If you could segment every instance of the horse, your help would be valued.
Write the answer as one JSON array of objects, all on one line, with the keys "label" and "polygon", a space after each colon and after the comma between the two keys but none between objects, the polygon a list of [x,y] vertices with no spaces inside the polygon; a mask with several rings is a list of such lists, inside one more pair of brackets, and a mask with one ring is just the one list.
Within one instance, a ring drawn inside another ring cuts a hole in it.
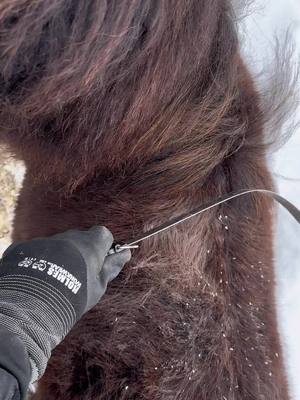
[{"label": "horse", "polygon": [[[266,160],[269,147],[266,116],[262,95],[242,55],[234,6],[229,0],[35,0],[2,0],[0,6],[0,139],[17,159],[24,160],[26,173],[15,211],[13,241],[51,235],[72,228],[85,229],[97,224],[107,226],[113,233],[115,240],[122,243],[168,220],[229,192],[256,187],[272,190],[274,185]],[[289,400],[289,393],[276,317],[273,254],[274,215],[271,200],[258,195],[251,195],[221,205],[193,219],[149,239],[132,252],[132,260],[111,284],[102,300],[77,323],[61,344],[54,349],[45,373],[31,399],[98,400],[230,400],[239,399]],[[276,108],[274,96],[269,105]]]}]

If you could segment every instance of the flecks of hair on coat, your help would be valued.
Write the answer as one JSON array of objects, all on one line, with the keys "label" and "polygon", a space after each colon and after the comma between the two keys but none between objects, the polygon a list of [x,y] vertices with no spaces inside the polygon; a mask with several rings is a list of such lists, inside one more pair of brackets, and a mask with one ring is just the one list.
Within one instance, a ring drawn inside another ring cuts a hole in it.
[{"label": "flecks of hair on coat", "polygon": [[[2,0],[0,6],[0,137],[17,157],[25,161],[27,170],[16,210],[14,240],[23,240],[38,236],[45,236],[72,228],[87,228],[95,224],[106,225],[114,234],[116,241],[122,242],[227,192],[253,187],[272,189],[273,185],[266,163],[266,154],[274,137],[280,131],[292,97],[291,87],[296,75],[289,75],[286,68],[288,57],[278,53],[274,76],[268,80],[268,87],[260,85],[258,77],[250,73],[241,53],[237,29],[238,17],[228,0],[111,0]],[[289,400],[275,312],[272,238],[274,213],[270,200],[255,194],[221,206],[145,242],[134,253],[131,261],[111,284],[101,302],[81,319],[53,353],[34,399],[129,400],[237,400],[242,399]]]}]

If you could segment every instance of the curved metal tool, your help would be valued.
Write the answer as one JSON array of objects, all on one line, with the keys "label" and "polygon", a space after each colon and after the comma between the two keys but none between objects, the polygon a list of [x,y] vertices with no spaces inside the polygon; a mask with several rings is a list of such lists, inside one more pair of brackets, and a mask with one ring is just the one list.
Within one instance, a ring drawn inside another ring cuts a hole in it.
[{"label": "curved metal tool", "polygon": [[114,244],[110,250],[108,254],[113,254],[127,249],[131,249],[138,248],[138,243],[139,243],[170,228],[174,226],[198,215],[208,210],[233,199],[247,194],[256,193],[260,193],[268,196],[282,205],[295,218],[298,223],[300,223],[300,210],[296,207],[290,202],[286,199],[278,194],[269,190],[261,189],[246,189],[235,192],[227,194],[215,200],[206,203],[193,210],[171,220],[163,224],[158,227],[154,228],[134,239],[130,241],[126,244]]}]

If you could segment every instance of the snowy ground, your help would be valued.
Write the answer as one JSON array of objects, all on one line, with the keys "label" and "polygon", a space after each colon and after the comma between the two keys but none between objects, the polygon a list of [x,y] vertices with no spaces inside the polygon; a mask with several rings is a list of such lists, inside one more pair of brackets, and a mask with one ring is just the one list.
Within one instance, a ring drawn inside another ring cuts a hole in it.
[{"label": "snowy ground", "polygon": [[[300,329],[300,227],[289,215],[286,211],[280,209],[279,214],[277,230],[276,255],[277,265],[277,280],[278,284],[277,293],[278,314],[280,323],[286,363],[288,368],[288,374],[294,400],[300,400],[300,343],[299,339]],[[243,21],[245,40],[245,51],[251,62],[252,68],[257,69],[271,56],[271,51],[274,46],[274,33],[282,40],[287,29],[292,28],[292,34],[296,47],[296,58],[300,56],[300,0],[256,0],[252,8],[254,12]],[[300,208],[300,129],[298,129],[286,145],[272,157],[271,164],[276,179],[279,192]],[[300,121],[300,110],[297,114]]]}]

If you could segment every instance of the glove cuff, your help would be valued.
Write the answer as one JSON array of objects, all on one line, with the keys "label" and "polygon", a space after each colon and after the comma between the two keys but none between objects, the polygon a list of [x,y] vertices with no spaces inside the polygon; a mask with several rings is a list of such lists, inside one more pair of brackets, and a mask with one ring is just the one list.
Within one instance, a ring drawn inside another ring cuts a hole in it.
[{"label": "glove cuff", "polygon": [[[0,363],[0,370],[4,371],[8,374],[7,377],[11,383],[11,387],[15,387],[19,389],[20,395],[22,399],[26,398],[27,389],[30,381],[31,375],[30,360],[24,344],[17,335],[12,334],[12,332],[4,327],[0,325],[0,352],[1,356]],[[1,386],[1,390],[5,390],[5,388]],[[17,395],[16,398],[20,398]]]},{"label": "glove cuff", "polygon": [[34,277],[23,274],[19,275],[14,274],[0,277],[0,289],[1,293],[0,304],[0,325],[18,336],[24,344],[28,354],[32,373],[31,382],[35,381],[43,375],[52,349],[58,345],[76,322],[76,316],[74,308],[65,296],[50,284]]}]

